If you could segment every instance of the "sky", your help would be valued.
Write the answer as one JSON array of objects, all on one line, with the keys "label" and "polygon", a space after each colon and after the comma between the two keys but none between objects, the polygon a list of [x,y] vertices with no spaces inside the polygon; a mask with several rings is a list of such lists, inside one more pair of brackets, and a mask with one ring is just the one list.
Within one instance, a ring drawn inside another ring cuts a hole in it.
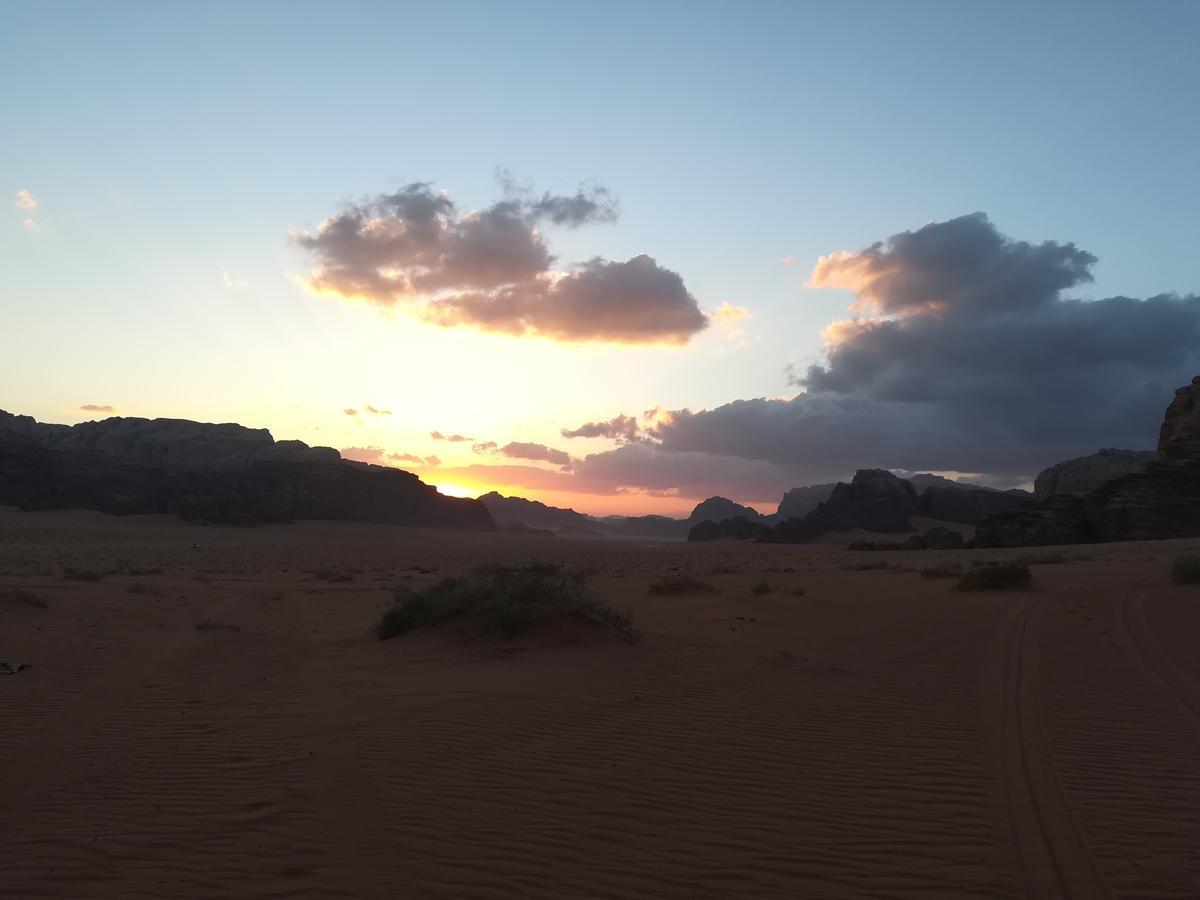
[{"label": "sky", "polygon": [[456,495],[498,490],[598,514],[682,514],[713,493],[771,511],[787,487],[847,478],[858,466],[944,472],[1001,486],[1026,484],[1044,466],[1106,446],[1151,447],[1172,389],[1200,371],[1200,259],[1196,210],[1200,203],[1200,5],[1192,2],[1043,4],[879,3],[77,4],[0,2],[7,42],[0,63],[0,326],[0,408],[67,424],[112,415],[233,421],[412,472]]}]

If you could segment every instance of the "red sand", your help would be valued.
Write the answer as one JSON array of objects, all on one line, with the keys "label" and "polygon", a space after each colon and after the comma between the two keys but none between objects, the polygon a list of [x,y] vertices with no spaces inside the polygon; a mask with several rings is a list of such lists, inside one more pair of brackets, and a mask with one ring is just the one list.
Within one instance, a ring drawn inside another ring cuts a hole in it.
[{"label": "red sand", "polygon": [[[912,569],[935,561],[1014,557],[1009,551],[855,554],[825,546],[691,545],[466,535],[320,522],[249,530],[192,527],[167,519],[116,520],[88,513],[24,514],[0,510],[0,660],[33,667],[0,680],[0,895],[7,897],[369,897],[1198,898],[1200,891],[1200,589],[1171,586],[1168,562],[1200,541],[1065,549],[1090,560],[1035,567],[1035,591],[964,594],[910,571],[842,569],[884,559]],[[604,631],[567,629],[509,641],[430,632],[379,642],[367,631],[397,584],[423,584],[488,561],[524,562],[536,558],[591,569],[590,585],[614,606],[631,609],[643,639],[633,646]],[[720,593],[651,597],[647,582],[679,569],[709,580]],[[62,580],[63,567],[113,571],[98,582]],[[354,570],[354,581],[333,583],[313,577],[317,569]],[[15,587],[40,596],[48,609],[4,593]]]}]

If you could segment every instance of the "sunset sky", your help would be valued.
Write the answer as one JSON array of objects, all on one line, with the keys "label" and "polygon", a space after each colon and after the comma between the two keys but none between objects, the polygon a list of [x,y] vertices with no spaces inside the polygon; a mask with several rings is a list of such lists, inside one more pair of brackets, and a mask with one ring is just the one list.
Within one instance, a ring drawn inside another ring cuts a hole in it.
[{"label": "sunset sky", "polygon": [[238,422],[412,471],[456,494],[496,489],[598,514],[682,513],[714,493],[772,511],[785,488],[846,477],[862,466],[973,474],[994,485],[1024,484],[1045,465],[1106,446],[1151,447],[1171,389],[1200,372],[1200,52],[1200,5],[1194,2],[1042,4],[877,3],[333,4],[0,4],[6,37],[0,61],[0,334],[0,408],[66,424],[113,414]]}]

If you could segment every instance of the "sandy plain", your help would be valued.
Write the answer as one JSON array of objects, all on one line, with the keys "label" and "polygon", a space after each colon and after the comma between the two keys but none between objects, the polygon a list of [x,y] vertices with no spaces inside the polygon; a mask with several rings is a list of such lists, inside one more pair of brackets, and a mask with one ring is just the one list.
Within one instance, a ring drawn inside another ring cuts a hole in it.
[{"label": "sandy plain", "polygon": [[[1170,559],[1200,549],[1200,540],[1054,549],[1065,562],[1036,565],[1033,590],[966,594],[916,571],[936,562],[1017,557],[1017,550],[855,554],[837,546],[673,543],[476,535],[333,522],[243,529],[195,527],[165,518],[0,511],[0,660],[30,667],[0,680],[0,889],[2,897],[365,897],[1200,898],[1200,590],[1170,584]],[[450,630],[378,641],[369,630],[398,585],[420,585],[491,562],[521,564],[535,559],[589,572],[589,586],[612,606],[633,611],[639,642],[586,626],[544,627],[510,640]],[[651,597],[649,582],[684,572],[711,582],[717,592]],[[64,577],[66,570],[101,573],[98,582]]]}]

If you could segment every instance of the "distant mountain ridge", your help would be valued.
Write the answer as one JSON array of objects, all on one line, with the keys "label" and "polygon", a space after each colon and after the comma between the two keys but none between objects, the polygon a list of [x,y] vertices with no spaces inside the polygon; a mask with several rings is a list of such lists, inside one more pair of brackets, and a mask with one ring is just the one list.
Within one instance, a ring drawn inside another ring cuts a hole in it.
[{"label": "distant mountain ridge", "polygon": [[174,419],[113,418],[70,426],[40,423],[31,418],[0,411],[0,502],[27,509],[87,508],[115,514],[164,513],[199,522],[248,525],[308,518],[341,519],[421,526],[489,530],[495,527],[485,506],[475,500],[446,497],[409,472],[345,460],[333,448],[311,447],[299,441],[275,441],[269,431],[232,424],[213,424]]}]

